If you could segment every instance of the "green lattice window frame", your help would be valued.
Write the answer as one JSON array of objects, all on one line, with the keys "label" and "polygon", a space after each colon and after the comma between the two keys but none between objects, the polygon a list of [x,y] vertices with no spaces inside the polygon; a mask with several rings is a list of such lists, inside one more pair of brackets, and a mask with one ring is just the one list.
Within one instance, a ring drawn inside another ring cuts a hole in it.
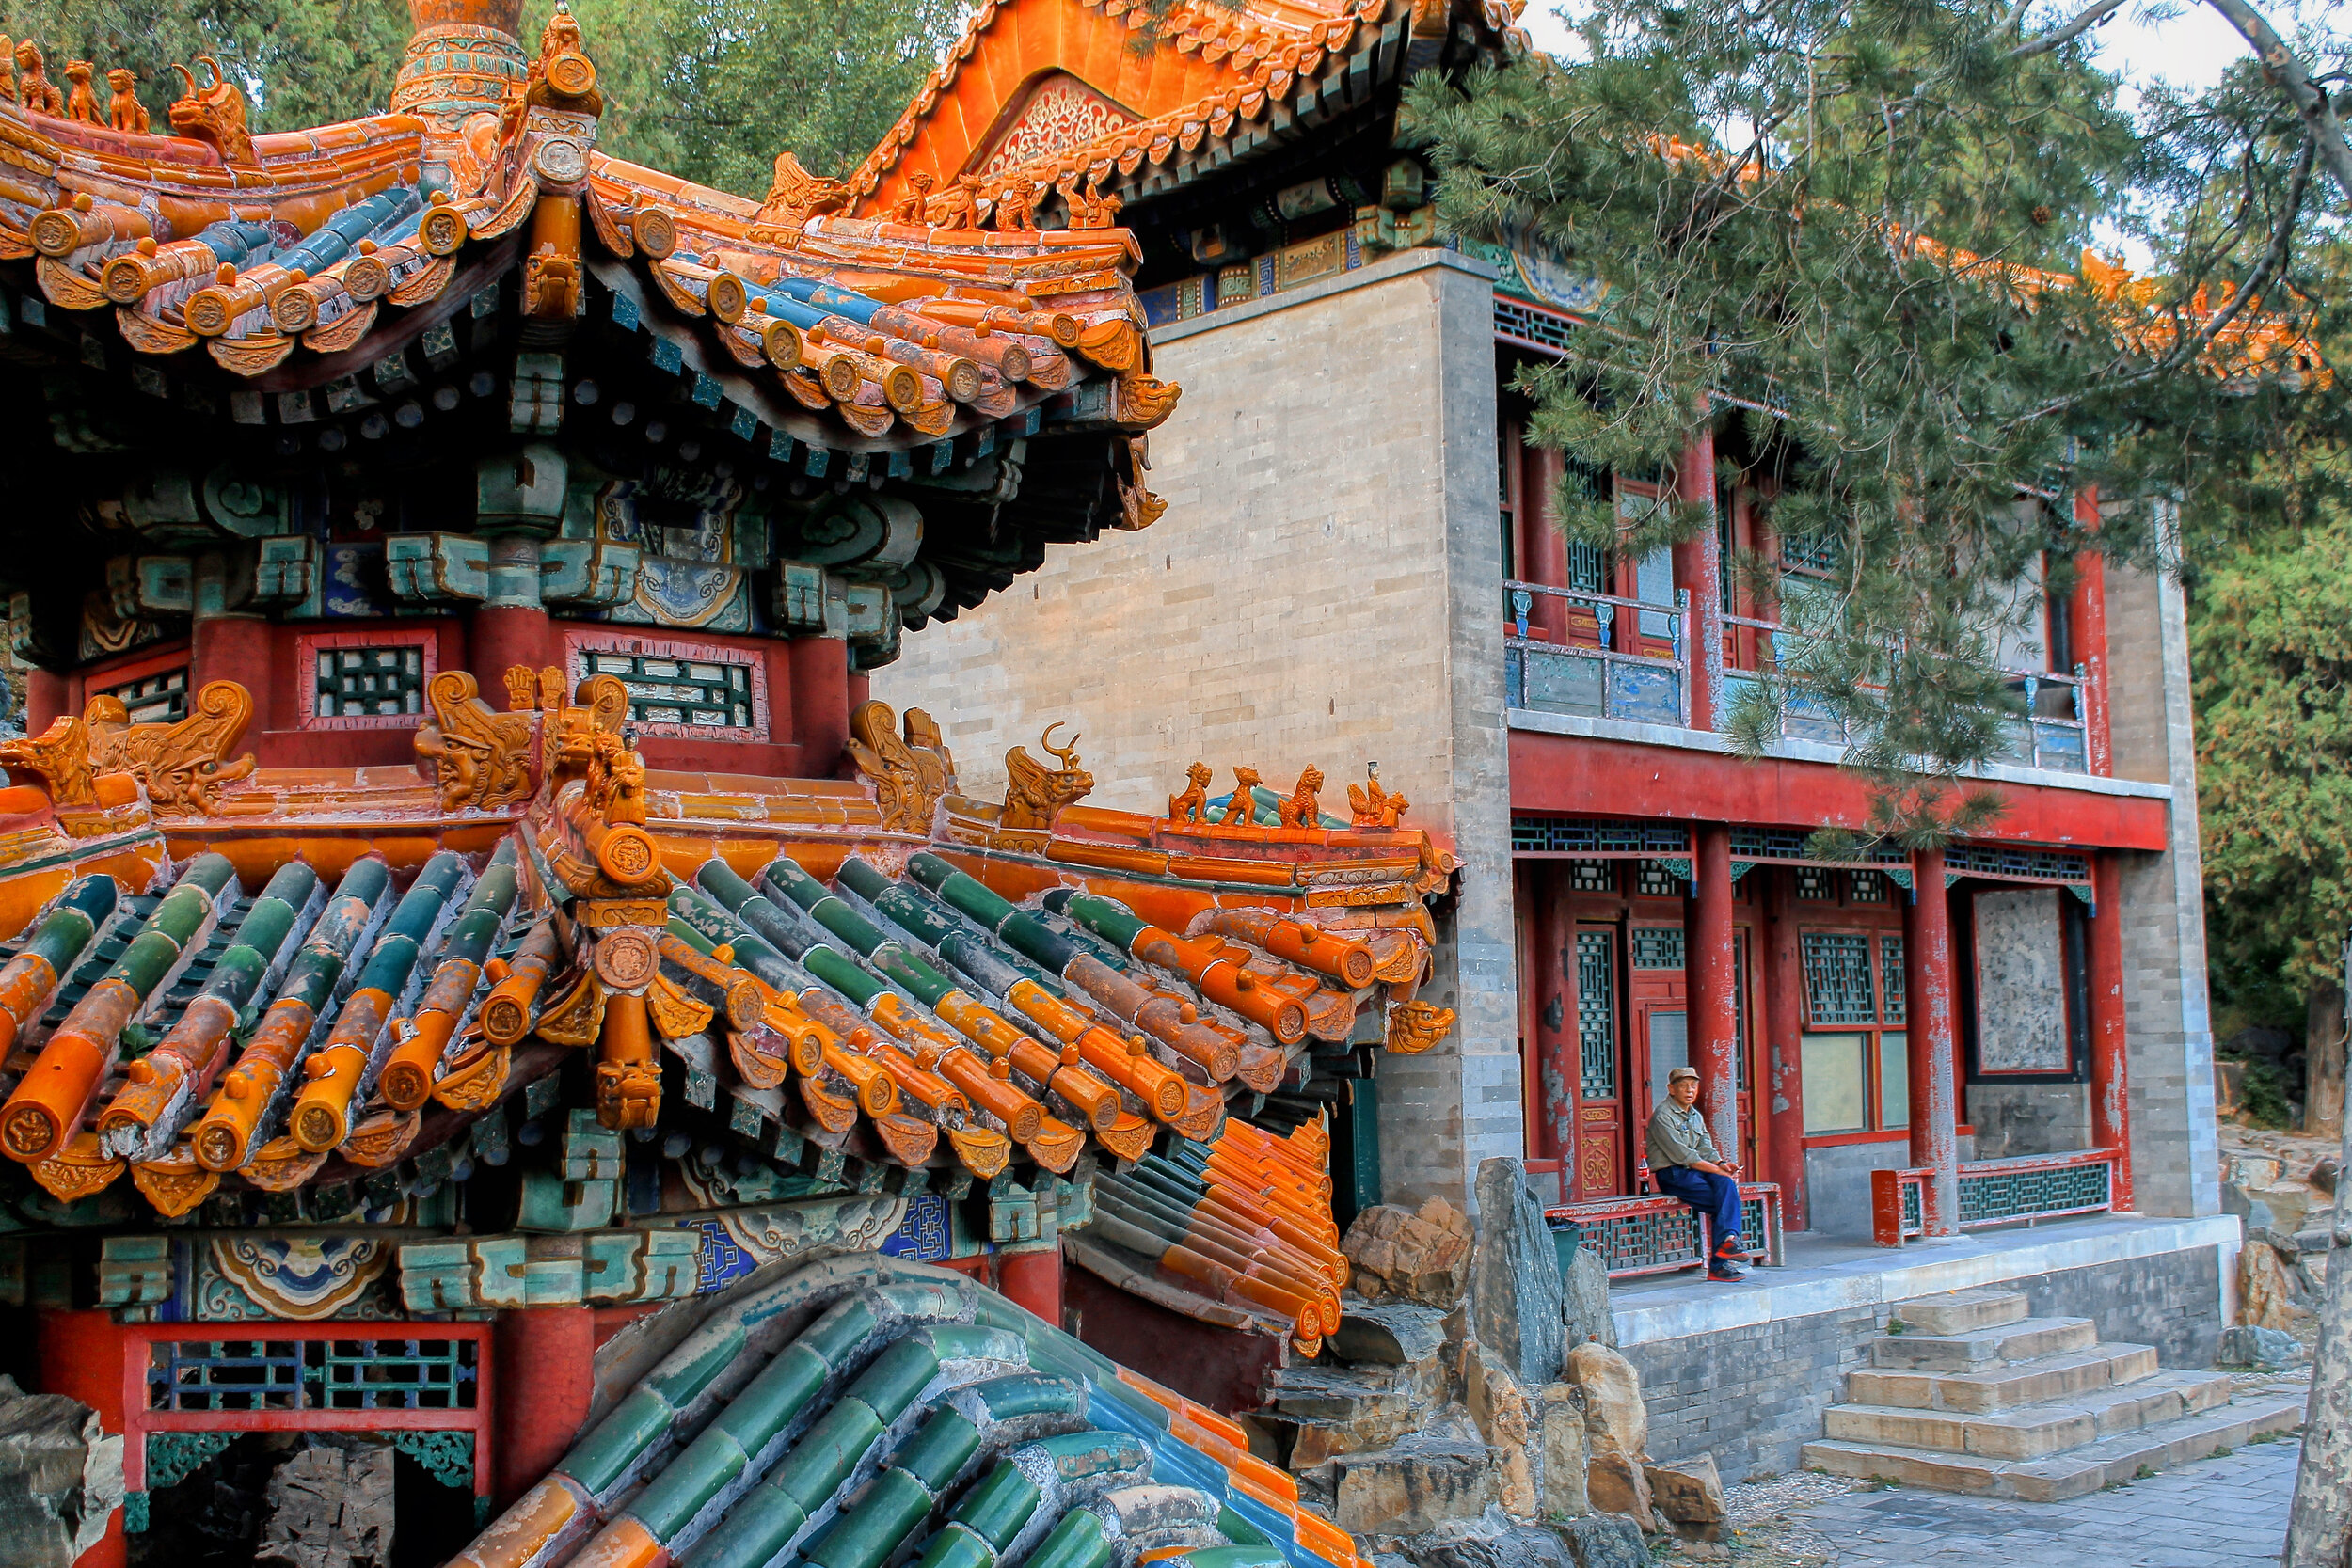
[{"label": "green lattice window frame", "polygon": [[1616,982],[1613,932],[1603,929],[1579,929],[1574,940],[1577,963],[1577,1016],[1580,1059],[1581,1092],[1585,1099],[1608,1100],[1617,1098]]},{"label": "green lattice window frame", "polygon": [[733,740],[764,739],[770,731],[765,664],[759,651],[718,644],[644,637],[575,632],[565,636],[567,662],[575,682],[607,673],[620,679],[628,695],[628,721],[642,733]]},{"label": "green lattice window frame", "polygon": [[1632,968],[1647,971],[1679,971],[1686,967],[1686,933],[1682,927],[1638,926],[1631,928],[1629,940]]},{"label": "green lattice window frame", "polygon": [[1870,938],[1866,934],[1851,932],[1802,932],[1801,954],[1808,1017],[1814,1027],[1828,1028],[1875,1025],[1879,1019],[1872,972]]},{"label": "green lattice window frame", "polygon": [[187,718],[190,710],[189,667],[183,665],[119,683],[95,689],[90,695],[113,697],[123,703],[130,724],[176,723]]}]

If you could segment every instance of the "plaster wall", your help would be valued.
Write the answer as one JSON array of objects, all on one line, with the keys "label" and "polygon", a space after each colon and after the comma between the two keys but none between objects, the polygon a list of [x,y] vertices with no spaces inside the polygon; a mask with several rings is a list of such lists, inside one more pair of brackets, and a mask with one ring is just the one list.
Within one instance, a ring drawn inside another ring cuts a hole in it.
[{"label": "plaster wall", "polygon": [[1215,767],[1221,793],[1241,763],[1284,792],[1310,763],[1326,772],[1325,810],[1345,816],[1345,785],[1376,761],[1384,784],[1411,800],[1406,821],[1431,829],[1463,860],[1458,893],[1437,911],[1441,945],[1428,998],[1461,1014],[1454,1036],[1424,1056],[1380,1058],[1379,1108],[1388,1199],[1415,1203],[1435,1193],[1464,1202],[1479,1159],[1522,1152],[1509,902],[1507,749],[1495,598],[1500,577],[1491,280],[1483,268],[1444,252],[1420,250],[1319,285],[1155,332],[1154,372],[1184,388],[1177,412],[1151,439],[1151,484],[1169,507],[1152,530],[1050,550],[1044,566],[984,605],[907,639],[901,659],[873,674],[875,696],[931,712],[954,750],[963,788],[985,799],[1004,788],[1004,752],[1067,720],[1097,784],[1089,804],[1160,813],[1196,758]]}]

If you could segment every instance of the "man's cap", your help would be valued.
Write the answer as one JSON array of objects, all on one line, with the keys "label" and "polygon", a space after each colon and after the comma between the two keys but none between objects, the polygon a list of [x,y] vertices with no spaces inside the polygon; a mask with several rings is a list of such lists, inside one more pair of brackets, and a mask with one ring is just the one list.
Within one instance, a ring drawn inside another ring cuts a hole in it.
[{"label": "man's cap", "polygon": [[1668,1082],[1670,1085],[1675,1083],[1686,1079],[1696,1081],[1701,1077],[1695,1069],[1686,1066],[1674,1068],[1668,1074]]}]

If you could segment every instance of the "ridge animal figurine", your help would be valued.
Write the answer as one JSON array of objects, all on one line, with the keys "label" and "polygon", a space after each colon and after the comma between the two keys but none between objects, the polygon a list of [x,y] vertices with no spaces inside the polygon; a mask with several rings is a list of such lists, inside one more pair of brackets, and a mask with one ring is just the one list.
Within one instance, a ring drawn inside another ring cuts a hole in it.
[{"label": "ridge animal figurine", "polygon": [[1213,772],[1204,763],[1197,761],[1187,768],[1187,788],[1182,793],[1169,799],[1168,816],[1171,823],[1205,824],[1207,819],[1207,786],[1213,777]]},{"label": "ridge animal figurine", "polygon": [[1280,803],[1278,811],[1281,827],[1311,829],[1320,826],[1320,814],[1317,793],[1324,786],[1325,779],[1319,768],[1310,764],[1301,774],[1291,796]]},{"label": "ridge animal figurine", "polygon": [[92,86],[93,66],[88,60],[71,60],[64,69],[70,85],[66,106],[66,117],[80,122],[94,124],[101,123],[98,100]]},{"label": "ridge animal figurine", "polygon": [[105,74],[111,95],[108,106],[108,122],[116,131],[143,135],[151,132],[151,115],[133,90],[135,81],[134,71],[124,68],[114,68]]},{"label": "ridge animal figurine", "polygon": [[1347,791],[1351,808],[1352,827],[1393,829],[1409,802],[1403,795],[1387,792],[1377,779],[1377,764],[1367,764],[1368,782],[1362,785],[1350,784]]},{"label": "ridge animal figurine", "polygon": [[44,56],[37,43],[28,39],[16,45],[15,57],[19,72],[19,101],[25,109],[61,117],[64,107],[63,94],[46,76]]},{"label": "ridge animal figurine", "polygon": [[1068,745],[1057,748],[1050,739],[1054,730],[1063,726],[1059,722],[1049,726],[1041,737],[1041,748],[1057,757],[1062,767],[1051,770],[1030,756],[1025,747],[1015,747],[1007,753],[1008,790],[999,823],[1005,829],[1049,830],[1059,810],[1090,793],[1095,782],[1080,766],[1076,746],[1081,736],[1074,736]]},{"label": "ridge animal figurine", "polygon": [[1222,825],[1248,825],[1253,821],[1255,809],[1254,789],[1262,784],[1261,776],[1254,769],[1235,766],[1236,785],[1221,821]]}]

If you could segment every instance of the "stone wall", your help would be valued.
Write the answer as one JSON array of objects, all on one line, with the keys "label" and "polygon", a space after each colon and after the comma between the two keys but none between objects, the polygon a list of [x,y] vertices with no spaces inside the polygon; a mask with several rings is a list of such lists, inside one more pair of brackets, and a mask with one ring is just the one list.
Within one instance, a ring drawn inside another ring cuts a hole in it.
[{"label": "stone wall", "polygon": [[[2168,848],[2160,853],[2121,855],[2121,890],[2135,1203],[2142,1212],[2174,1216],[2206,1215],[2219,1212],[2218,1157],[2213,1090],[2213,1046],[2206,983],[2196,775],[2184,596],[2178,579],[2163,573],[2109,569],[2106,574],[2109,709],[2115,775],[2169,784],[2174,792]],[[2108,527],[2152,527],[2145,510],[2111,515]]]},{"label": "stone wall", "polygon": [[1151,439],[1151,483],[1169,508],[1151,530],[1049,550],[1045,565],[988,603],[909,638],[902,659],[874,674],[875,696],[931,712],[954,751],[964,789],[984,798],[1004,788],[1003,754],[1057,720],[1072,722],[1097,785],[1090,805],[1159,813],[1196,758],[1216,767],[1220,793],[1239,762],[1285,792],[1306,764],[1326,771],[1325,809],[1345,815],[1344,788],[1372,762],[1412,803],[1406,821],[1432,829],[1464,862],[1458,894],[1438,911],[1440,943],[1429,999],[1460,1013],[1455,1037],[1422,1057],[1380,1060],[1380,1122],[1389,1200],[1411,1204],[1435,1194],[1464,1204],[1479,1159],[1520,1151],[1508,850],[1508,766],[1498,615],[1501,578],[1490,273],[1450,253],[1426,249],[1388,259],[1353,274],[1154,332],[1154,372],[1184,388],[1176,414]]},{"label": "stone wall", "polygon": [[[1891,1308],[1883,1302],[1622,1347],[1639,1372],[1649,1417],[1649,1453],[1661,1464],[1708,1452],[1726,1483],[1795,1470],[1803,1445],[1822,1437],[1824,1409],[1844,1398],[1845,1374],[1866,1365],[1869,1340],[1884,1332]],[[2211,1366],[2222,1325],[2218,1253],[2208,1246],[2053,1272],[2009,1282],[2026,1292],[2034,1315],[2091,1317],[2103,1342],[2153,1345],[2165,1368],[2201,1369]]]}]

